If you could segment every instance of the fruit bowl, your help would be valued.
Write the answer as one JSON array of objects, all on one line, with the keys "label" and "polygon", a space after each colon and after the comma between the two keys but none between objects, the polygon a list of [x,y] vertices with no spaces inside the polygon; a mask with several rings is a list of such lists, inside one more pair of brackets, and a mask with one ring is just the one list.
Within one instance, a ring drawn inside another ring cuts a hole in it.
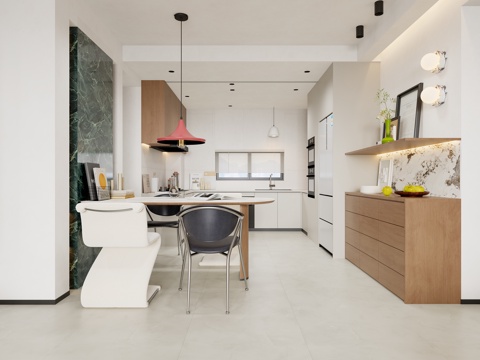
[{"label": "fruit bowl", "polygon": [[402,197],[421,197],[429,194],[429,191],[419,192],[411,192],[399,191],[395,191],[395,194],[397,194],[401,196]]}]

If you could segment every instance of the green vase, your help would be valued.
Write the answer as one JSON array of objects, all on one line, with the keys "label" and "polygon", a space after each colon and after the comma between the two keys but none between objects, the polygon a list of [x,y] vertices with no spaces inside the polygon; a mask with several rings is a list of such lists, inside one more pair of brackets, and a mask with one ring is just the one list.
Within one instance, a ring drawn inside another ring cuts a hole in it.
[{"label": "green vase", "polygon": [[386,119],[384,124],[385,128],[385,135],[383,139],[382,140],[382,144],[394,141],[393,137],[391,135],[391,119]]}]

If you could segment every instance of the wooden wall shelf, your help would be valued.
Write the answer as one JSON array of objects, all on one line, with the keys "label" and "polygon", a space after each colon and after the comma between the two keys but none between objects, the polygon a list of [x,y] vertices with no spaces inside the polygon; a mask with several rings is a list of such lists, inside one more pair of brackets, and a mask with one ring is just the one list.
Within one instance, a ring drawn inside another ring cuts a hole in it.
[{"label": "wooden wall shelf", "polygon": [[462,138],[406,138],[388,143],[373,146],[349,152],[344,155],[378,155],[386,153],[410,149],[425,146],[438,144],[453,141],[460,141]]}]

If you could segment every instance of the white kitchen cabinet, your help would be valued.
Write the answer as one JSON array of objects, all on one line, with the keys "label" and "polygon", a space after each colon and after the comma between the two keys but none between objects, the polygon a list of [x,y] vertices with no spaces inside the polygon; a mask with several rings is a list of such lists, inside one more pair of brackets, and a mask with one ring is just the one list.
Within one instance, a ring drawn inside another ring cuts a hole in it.
[{"label": "white kitchen cabinet", "polygon": [[262,229],[275,229],[278,227],[277,216],[277,206],[278,200],[277,193],[273,192],[256,192],[254,197],[270,198],[275,200],[274,202],[255,206],[255,228]]},{"label": "white kitchen cabinet", "polygon": [[302,229],[302,193],[298,192],[293,192],[291,193],[278,193],[277,210],[277,214],[278,228],[283,229]]}]

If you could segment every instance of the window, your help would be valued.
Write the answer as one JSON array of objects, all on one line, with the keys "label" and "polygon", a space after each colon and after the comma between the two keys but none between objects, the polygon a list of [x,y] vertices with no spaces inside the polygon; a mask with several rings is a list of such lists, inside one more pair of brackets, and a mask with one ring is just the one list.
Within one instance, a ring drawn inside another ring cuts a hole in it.
[{"label": "window", "polygon": [[283,180],[284,176],[283,172],[284,152],[216,152],[216,176],[217,180],[262,180],[269,179],[271,175],[273,180]]}]

